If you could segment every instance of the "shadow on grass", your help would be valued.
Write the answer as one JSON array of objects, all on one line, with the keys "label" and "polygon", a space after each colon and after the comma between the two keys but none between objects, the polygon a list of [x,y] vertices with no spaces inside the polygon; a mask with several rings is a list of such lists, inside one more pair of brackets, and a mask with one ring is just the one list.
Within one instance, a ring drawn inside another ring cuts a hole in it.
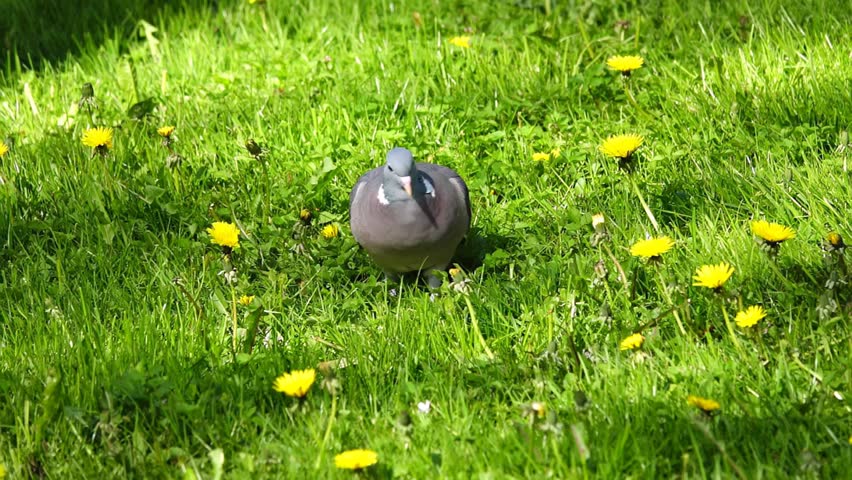
[{"label": "shadow on grass", "polygon": [[510,243],[510,239],[502,235],[491,232],[486,232],[477,227],[472,227],[470,232],[459,246],[454,257],[453,261],[459,265],[465,271],[470,273],[474,271],[482,265],[488,255],[499,250],[506,250]]},{"label": "shadow on grass", "polygon": [[[6,62],[14,64],[16,56],[20,60],[21,67],[39,69],[46,64],[64,60],[67,56],[79,54],[85,49],[95,49],[110,37],[127,38],[137,27],[139,21],[144,20],[156,25],[158,18],[185,11],[200,11],[205,8],[214,10],[218,9],[218,0],[185,0],[178,2],[163,0],[140,1],[136,0],[14,0],[3,4],[4,15],[0,16],[3,56]],[[12,65],[7,65],[6,72],[12,70]]]},{"label": "shadow on grass", "polygon": [[[586,433],[591,458],[586,464],[590,472],[603,478],[619,478],[640,468],[646,478],[667,478],[684,472],[704,477],[719,469],[731,478],[736,470],[747,478],[775,478],[780,474],[822,478],[842,478],[852,454],[838,434],[844,434],[848,426],[841,407],[827,395],[815,395],[794,403],[776,396],[756,402],[741,399],[751,414],[744,413],[735,399],[726,403],[720,413],[709,417],[693,409],[646,397],[626,403],[601,399],[600,407],[579,411],[569,405],[553,405],[554,415],[549,421],[558,430],[579,424]],[[187,441],[186,431],[200,438],[217,439],[221,448],[238,450],[261,436],[271,438],[300,424],[295,402],[271,390],[268,378],[257,373],[283,369],[278,357],[263,355],[250,364],[218,366],[203,360],[182,359],[168,367],[163,366],[116,368],[113,379],[96,379],[100,409],[92,405],[76,405],[64,411],[69,420],[80,425],[95,452],[109,452],[131,459],[135,452],[124,447],[116,451],[116,445],[131,445],[135,429],[159,431],[161,443],[182,445],[181,456],[202,456],[207,453],[201,444]],[[502,430],[484,422],[478,431],[502,434],[487,442],[492,449],[508,452],[522,445],[533,449],[527,468],[547,462],[532,440],[548,438],[538,429],[522,428]],[[482,371],[492,393],[512,388],[512,376],[496,370]],[[482,403],[467,397],[473,414],[483,414],[497,405],[504,405],[512,399],[491,396],[491,402]],[[552,438],[579,465],[574,437],[563,433]],[[345,394],[356,408],[366,408],[371,393],[353,388]],[[338,432],[342,439],[355,443],[374,432],[356,427]],[[331,402],[328,394],[316,388],[308,401],[313,405]],[[392,402],[379,408],[385,418],[397,415]],[[393,469],[376,468],[370,474],[386,479]],[[149,468],[170,468],[152,461],[157,455],[146,455]],[[452,452],[444,451],[440,454],[451,459],[451,469],[460,467]],[[230,417],[234,423],[206,421],[213,417]],[[525,468],[523,462],[502,466],[509,470]],[[158,446],[142,447],[154,454]]]},{"label": "shadow on grass", "polygon": [[[468,234],[458,247],[450,265],[456,264],[469,274],[471,274],[482,265],[487,255],[499,250],[505,249],[509,244],[509,239],[499,234],[487,233],[476,227],[472,227]],[[402,275],[403,283],[407,285],[415,284],[428,290],[425,280],[422,275],[413,272]],[[372,266],[368,270],[360,271],[352,277],[352,281],[363,281],[370,277],[372,269],[379,267]],[[372,263],[365,251],[355,254],[363,257],[363,261]]]},{"label": "shadow on grass", "polygon": [[645,457],[655,459],[650,463],[643,462],[640,466],[648,477],[662,478],[686,471],[704,478],[719,467],[735,479],[733,472],[744,474],[739,478],[775,477],[779,474],[820,478],[838,478],[851,456],[844,441],[839,441],[837,435],[847,431],[838,408],[829,407],[830,401],[815,397],[800,404],[762,400],[760,408],[753,404],[749,408],[761,412],[750,415],[739,410],[733,402],[711,417],[685,404],[683,411],[673,411],[670,404],[645,398],[620,413],[610,411],[625,423],[613,423],[610,419],[584,415],[580,421],[590,433],[589,443],[604,450],[592,448],[592,460],[588,463],[592,470],[608,478],[618,477],[637,467],[634,459]]}]

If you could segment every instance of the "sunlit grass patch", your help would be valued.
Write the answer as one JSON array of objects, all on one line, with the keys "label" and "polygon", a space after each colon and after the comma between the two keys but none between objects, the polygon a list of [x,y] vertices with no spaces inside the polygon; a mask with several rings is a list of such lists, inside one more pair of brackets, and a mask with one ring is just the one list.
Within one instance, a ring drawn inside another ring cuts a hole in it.
[{"label": "sunlit grass patch", "polygon": [[[712,2],[702,5],[667,0],[649,5],[548,2],[185,2],[124,5],[123,0],[109,8],[92,1],[65,21],[63,4],[42,13],[39,2],[9,4],[9,59],[0,82],[0,271],[3,285],[0,336],[0,461],[8,477],[401,478],[842,477],[850,466],[848,407],[849,270],[844,240],[850,225],[848,21],[831,2]],[[473,227],[437,291],[384,280],[348,232],[348,193],[356,178],[396,146],[410,147],[418,161],[440,163],[460,171],[470,187]],[[55,51],[29,69],[26,53]]]}]

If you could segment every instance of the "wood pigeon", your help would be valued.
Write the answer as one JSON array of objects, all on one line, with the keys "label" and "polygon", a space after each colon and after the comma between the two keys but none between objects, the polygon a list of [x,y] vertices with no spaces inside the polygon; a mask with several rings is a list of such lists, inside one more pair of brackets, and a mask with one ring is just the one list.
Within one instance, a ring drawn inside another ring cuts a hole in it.
[{"label": "wood pigeon", "polygon": [[425,272],[430,287],[438,288],[442,281],[431,272],[435,270],[446,270],[458,245],[469,230],[471,214],[468,188],[462,178],[452,169],[435,164],[415,163],[412,153],[408,149],[396,147],[387,154],[385,165],[368,171],[358,179],[350,193],[350,225],[353,236],[391,280],[397,280],[400,274],[411,272]]}]

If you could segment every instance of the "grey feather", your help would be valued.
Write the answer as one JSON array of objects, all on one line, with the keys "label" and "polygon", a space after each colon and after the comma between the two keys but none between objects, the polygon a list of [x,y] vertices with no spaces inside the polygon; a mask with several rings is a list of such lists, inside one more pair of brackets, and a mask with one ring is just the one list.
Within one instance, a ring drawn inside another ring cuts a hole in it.
[{"label": "grey feather", "polygon": [[[388,164],[369,171],[357,180],[350,193],[350,220],[351,230],[356,240],[388,275],[393,276],[408,272],[440,270],[448,266],[457,247],[469,230],[471,218],[471,211],[468,188],[462,178],[452,169],[439,165],[413,162],[410,152],[404,149],[394,149],[388,155]],[[409,177],[403,174],[402,181],[388,165],[392,163],[397,166],[397,171],[407,169],[404,159],[400,160],[400,155],[408,155],[408,165],[416,172]],[[402,193],[402,185],[410,181],[409,194]],[[385,203],[379,200],[379,189],[386,193]]]}]

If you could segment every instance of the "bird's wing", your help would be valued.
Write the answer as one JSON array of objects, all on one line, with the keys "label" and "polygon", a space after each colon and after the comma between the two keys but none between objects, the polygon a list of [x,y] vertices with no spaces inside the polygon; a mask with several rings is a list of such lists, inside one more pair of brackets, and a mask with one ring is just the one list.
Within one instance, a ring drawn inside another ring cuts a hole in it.
[{"label": "bird's wing", "polygon": [[471,210],[468,187],[458,173],[451,169],[440,165],[424,163],[417,163],[417,169],[425,173],[437,181],[441,181],[445,180],[448,184],[452,186],[457,201],[463,202],[466,208],[467,216],[466,221],[469,225],[471,218]]},{"label": "bird's wing", "polygon": [[361,198],[359,196],[364,189],[363,187],[379,176],[381,173],[382,167],[377,167],[365,173],[358,178],[350,193],[350,198],[349,205],[351,210],[353,204]]}]

